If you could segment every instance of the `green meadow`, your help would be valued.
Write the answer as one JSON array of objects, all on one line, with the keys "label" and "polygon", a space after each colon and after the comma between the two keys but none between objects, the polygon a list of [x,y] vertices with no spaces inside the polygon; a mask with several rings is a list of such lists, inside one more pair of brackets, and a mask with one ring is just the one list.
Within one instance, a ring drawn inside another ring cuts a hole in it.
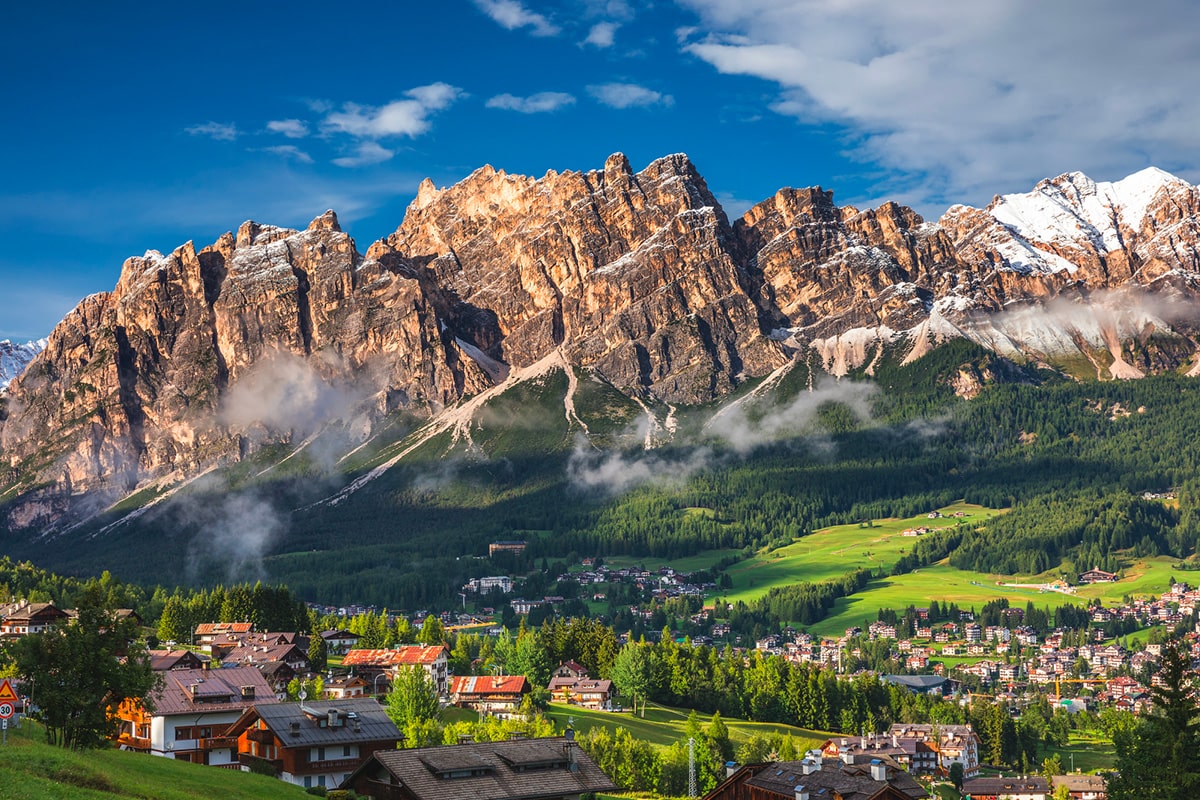
[{"label": "green meadow", "polygon": [[[807,581],[820,581],[838,577],[858,567],[890,569],[899,557],[907,553],[918,539],[901,535],[908,528],[928,527],[932,531],[925,536],[937,535],[938,530],[951,529],[960,524],[974,527],[1003,511],[965,503],[957,503],[940,509],[942,518],[931,519],[925,514],[904,519],[873,520],[868,523],[840,525],[815,532],[779,549],[761,552],[726,569],[732,581],[733,587],[719,595],[728,602],[753,601],[774,587]],[[958,511],[965,516],[956,519]]]},{"label": "green meadow", "polygon": [[[636,738],[666,748],[682,738],[690,711],[651,703],[647,705],[645,719],[628,712],[608,712],[594,711],[552,702],[547,715],[562,729],[571,727],[582,733],[601,726],[613,732],[618,728],[625,728]],[[798,752],[818,747],[834,734],[815,731],[778,723],[761,723],[722,717],[735,744],[739,744],[756,734],[764,736],[775,735],[792,736]],[[701,716],[702,723],[707,724],[711,716]]]},{"label": "green meadow", "polygon": [[71,751],[46,744],[41,727],[26,721],[20,730],[9,730],[6,744],[0,747],[0,800],[111,800],[115,798],[154,798],[158,800],[190,800],[206,797],[234,797],[249,800],[271,800],[306,797],[303,789],[273,778],[114,749]]}]

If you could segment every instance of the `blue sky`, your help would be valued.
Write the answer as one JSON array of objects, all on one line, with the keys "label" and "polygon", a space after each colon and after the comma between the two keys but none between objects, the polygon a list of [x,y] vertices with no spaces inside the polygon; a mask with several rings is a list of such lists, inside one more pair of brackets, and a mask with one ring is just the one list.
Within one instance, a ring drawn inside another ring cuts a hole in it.
[{"label": "blue sky", "polygon": [[194,240],[201,247],[247,219],[298,227],[332,206],[361,249],[397,227],[422,177],[450,185],[485,163],[515,173],[599,169],[610,152],[624,151],[637,169],[668,152],[688,152],[726,208],[735,214],[784,186],[823,185],[840,203],[871,204],[895,198],[934,218],[954,201],[984,206],[994,194],[1029,190],[1037,180],[1074,169],[1110,181],[1153,163],[1195,183],[1200,106],[1194,99],[1200,52],[1194,45],[1200,5],[1180,0],[965,3],[942,0],[684,0],[638,3],[631,0],[446,0],[436,3],[294,3],[22,3],[7,9],[0,58],[6,74],[6,123],[0,138],[0,339],[41,337],[84,295],[113,288],[125,257]]}]

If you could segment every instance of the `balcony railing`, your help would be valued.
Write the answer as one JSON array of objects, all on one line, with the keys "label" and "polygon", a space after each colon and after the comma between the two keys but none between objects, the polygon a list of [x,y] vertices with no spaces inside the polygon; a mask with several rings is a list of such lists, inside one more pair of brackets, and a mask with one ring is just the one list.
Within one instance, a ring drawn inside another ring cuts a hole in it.
[{"label": "balcony railing", "polygon": [[125,746],[132,749],[139,750],[147,750],[151,749],[151,740],[148,738],[137,737],[126,734],[121,734],[117,739],[118,746]]},{"label": "balcony railing", "polygon": [[250,728],[246,733],[247,737],[252,741],[265,744],[274,744],[275,738],[274,733],[269,730],[253,728]]},{"label": "balcony railing", "polygon": [[225,748],[237,749],[238,745],[238,737],[212,737],[199,740],[199,749],[204,750],[209,750]]},{"label": "balcony railing", "polygon": [[350,757],[334,760],[314,761],[310,761],[301,768],[307,772],[332,772],[342,770],[352,770],[358,766],[364,759],[357,757]]}]

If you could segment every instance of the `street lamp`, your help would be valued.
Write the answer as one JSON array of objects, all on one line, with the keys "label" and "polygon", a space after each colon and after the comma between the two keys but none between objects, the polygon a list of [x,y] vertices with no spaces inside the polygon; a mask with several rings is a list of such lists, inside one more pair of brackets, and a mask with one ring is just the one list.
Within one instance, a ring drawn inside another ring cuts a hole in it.
[{"label": "street lamp", "polygon": [[375,676],[374,683],[374,692],[377,697],[380,694],[379,689],[379,680],[387,676],[381,672]]}]

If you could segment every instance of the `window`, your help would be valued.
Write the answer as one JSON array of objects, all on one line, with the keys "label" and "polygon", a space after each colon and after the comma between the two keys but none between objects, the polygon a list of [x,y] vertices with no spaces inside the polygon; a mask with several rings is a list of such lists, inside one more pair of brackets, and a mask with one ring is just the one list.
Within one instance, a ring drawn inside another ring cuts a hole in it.
[{"label": "window", "polygon": [[318,786],[322,787],[326,787],[326,776],[321,774],[318,778]]},{"label": "window", "polygon": [[343,757],[347,758],[352,757],[352,745],[343,745]]},{"label": "window", "polygon": [[304,776],[304,788],[309,789],[307,788],[312,788],[312,776]]},{"label": "window", "polygon": [[192,728],[185,726],[175,728],[175,739],[176,741],[193,739]]}]

